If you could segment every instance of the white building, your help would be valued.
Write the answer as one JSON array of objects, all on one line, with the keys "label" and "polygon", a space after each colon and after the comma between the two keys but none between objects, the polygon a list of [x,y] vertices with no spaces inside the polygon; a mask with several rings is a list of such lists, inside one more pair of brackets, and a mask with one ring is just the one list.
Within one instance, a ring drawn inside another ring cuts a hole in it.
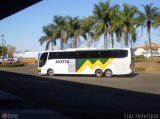
[{"label": "white building", "polygon": [[24,53],[19,53],[21,54],[17,53],[13,54],[15,56],[13,57],[22,58],[38,58],[38,56],[39,52],[26,52]]},{"label": "white building", "polygon": [[[148,45],[143,45],[135,47],[135,55],[139,55],[150,56],[149,45],[147,44]],[[153,56],[160,56],[160,45],[155,43],[153,43],[151,44],[152,52]]]}]

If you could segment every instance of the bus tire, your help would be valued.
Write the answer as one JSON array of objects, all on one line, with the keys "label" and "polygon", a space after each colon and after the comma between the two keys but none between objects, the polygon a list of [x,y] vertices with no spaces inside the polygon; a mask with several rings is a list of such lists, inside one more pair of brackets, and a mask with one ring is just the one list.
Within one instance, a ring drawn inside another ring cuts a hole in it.
[{"label": "bus tire", "polygon": [[47,75],[52,76],[54,75],[54,73],[53,69],[48,69],[47,74]]},{"label": "bus tire", "polygon": [[101,69],[97,69],[95,72],[95,76],[98,77],[102,77],[103,75],[103,71]]},{"label": "bus tire", "polygon": [[108,69],[106,69],[104,73],[105,76],[110,78],[111,76],[112,78],[112,70]]}]

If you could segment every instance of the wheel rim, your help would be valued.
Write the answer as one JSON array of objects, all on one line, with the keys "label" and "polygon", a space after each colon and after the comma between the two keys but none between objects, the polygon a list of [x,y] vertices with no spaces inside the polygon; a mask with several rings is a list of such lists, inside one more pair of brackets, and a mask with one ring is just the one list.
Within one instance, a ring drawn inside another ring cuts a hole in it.
[{"label": "wheel rim", "polygon": [[101,76],[101,72],[99,70],[97,73],[98,76]]},{"label": "wheel rim", "polygon": [[111,76],[111,74],[112,73],[108,72],[107,71],[106,76],[110,77],[108,76]]},{"label": "wheel rim", "polygon": [[54,74],[53,70],[49,70],[49,75],[53,75]]},{"label": "wheel rim", "polygon": [[105,76],[108,77],[112,77],[112,71],[110,70],[106,70],[105,72]]},{"label": "wheel rim", "polygon": [[102,71],[98,70],[96,72],[96,76],[99,77],[103,76],[102,75]]}]

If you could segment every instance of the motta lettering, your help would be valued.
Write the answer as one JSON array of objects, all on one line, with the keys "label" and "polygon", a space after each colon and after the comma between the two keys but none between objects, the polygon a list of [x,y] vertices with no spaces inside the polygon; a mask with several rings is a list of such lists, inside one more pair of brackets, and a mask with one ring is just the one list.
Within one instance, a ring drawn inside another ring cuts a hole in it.
[{"label": "motta lettering", "polygon": [[56,63],[69,63],[69,60],[56,60]]}]

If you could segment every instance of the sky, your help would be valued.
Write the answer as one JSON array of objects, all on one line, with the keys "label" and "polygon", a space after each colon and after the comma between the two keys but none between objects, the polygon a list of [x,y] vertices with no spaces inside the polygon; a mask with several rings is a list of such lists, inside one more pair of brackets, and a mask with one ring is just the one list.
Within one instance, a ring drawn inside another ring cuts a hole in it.
[{"label": "sky", "polygon": [[[32,51],[41,51],[45,50],[45,45],[41,46],[39,42],[39,38],[44,35],[42,27],[51,23],[53,23],[53,16],[56,15],[68,16],[67,15],[74,17],[78,16],[82,18],[82,17],[86,17],[92,15],[93,7],[94,9],[94,4],[98,4],[100,1],[104,2],[107,0],[43,0],[43,1],[36,4],[21,11],[6,18],[2,20],[0,20],[0,37],[3,33],[4,35],[4,39],[6,40],[6,44],[8,44],[16,46],[17,51],[23,51],[27,50]],[[137,7],[141,10],[143,10],[141,6],[143,3],[143,5],[148,4],[152,2],[154,6],[160,7],[160,0],[110,0],[111,5],[117,4],[122,5],[123,3],[127,3],[131,5],[133,5]],[[137,30],[138,36],[138,37],[137,41],[135,45],[145,44],[144,43],[149,40],[148,39],[146,32],[143,33],[143,37],[141,34],[141,29]],[[156,30],[152,29],[152,41],[160,44],[160,29]],[[102,38],[98,43],[99,47],[103,46]],[[1,40],[0,39],[0,44],[1,44]]]}]

